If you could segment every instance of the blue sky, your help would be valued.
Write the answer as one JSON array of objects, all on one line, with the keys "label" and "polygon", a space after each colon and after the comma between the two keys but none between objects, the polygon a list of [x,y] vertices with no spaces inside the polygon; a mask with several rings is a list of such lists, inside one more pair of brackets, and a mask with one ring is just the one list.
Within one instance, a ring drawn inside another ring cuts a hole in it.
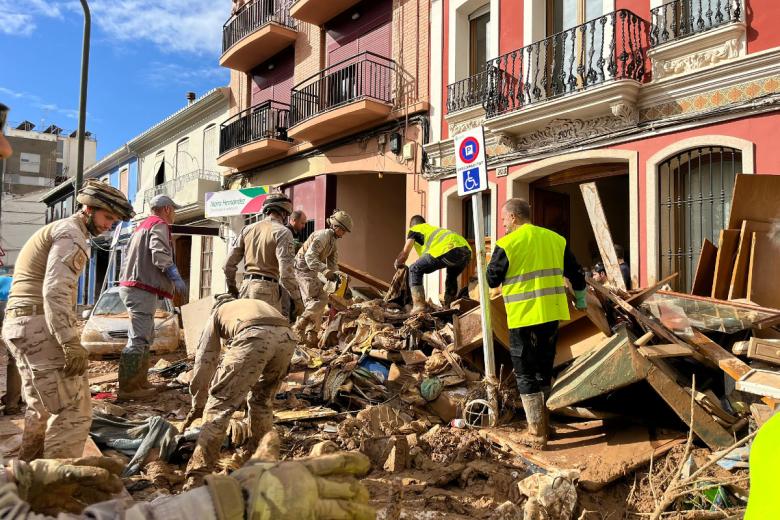
[{"label": "blue sky", "polygon": [[[229,84],[229,72],[218,65],[221,48],[221,29],[230,12],[231,0],[90,0],[92,23],[87,129],[98,137],[98,158],[109,153],[136,135],[186,104],[185,91],[195,91],[198,96],[215,87]],[[9,122],[31,120],[40,130],[52,123],[69,131],[77,129],[83,16],[80,0],[0,0],[0,101],[11,107]]]}]

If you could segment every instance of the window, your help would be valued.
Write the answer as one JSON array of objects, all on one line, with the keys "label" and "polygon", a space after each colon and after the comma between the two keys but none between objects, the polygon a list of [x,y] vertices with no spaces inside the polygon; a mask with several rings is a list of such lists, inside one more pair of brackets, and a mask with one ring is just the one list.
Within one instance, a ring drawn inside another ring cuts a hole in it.
[{"label": "window", "polygon": [[217,172],[217,157],[219,152],[218,147],[218,134],[216,125],[210,125],[204,129],[203,146],[203,169],[206,171],[210,171]]},{"label": "window", "polygon": [[582,30],[572,30],[588,21],[596,19],[605,14],[603,0],[548,0],[547,34],[554,37],[550,43],[554,51],[547,56],[548,66],[552,65],[551,77],[553,78],[548,86],[548,94],[556,94],[565,92],[575,87],[580,87],[582,78],[573,81],[580,70],[585,75],[593,69],[599,69],[599,62],[608,58],[608,49],[604,49],[604,23],[590,23]]},{"label": "window", "polygon": [[301,242],[305,242],[311,234],[313,234],[315,230],[315,220],[308,220],[305,227],[302,231],[301,236]]},{"label": "window", "polygon": [[[464,218],[463,229],[465,230],[464,237],[472,243],[475,239],[475,234],[473,216],[473,206],[470,197],[463,200],[463,214]],[[492,217],[491,198],[489,190],[482,193],[482,199],[484,214],[483,224],[485,237],[489,239],[492,233]]]},{"label": "window", "polygon": [[176,145],[175,172],[175,176],[178,177],[194,170],[194,166],[189,151],[189,138],[182,138]]},{"label": "window", "polygon": [[469,48],[469,75],[472,76],[480,72],[484,71],[486,65],[488,49],[488,29],[490,18],[490,13],[481,10],[470,16],[469,25],[470,25]]},{"label": "window", "polygon": [[730,199],[736,175],[742,168],[741,151],[726,147],[713,146],[690,149],[669,158],[658,166],[659,243],[660,277],[666,277],[676,272],[680,274],[673,283],[677,289],[689,292],[704,238],[718,245],[720,230],[727,226],[727,219],[730,212]]},{"label": "window", "polygon": [[119,174],[119,188],[122,193],[128,196],[128,181],[129,183],[128,174],[128,168],[123,168]]},{"label": "window", "polygon": [[211,295],[212,269],[213,255],[213,236],[201,236],[201,260],[200,283],[200,299],[210,295]]},{"label": "window", "polygon": [[159,151],[156,155],[154,160],[153,167],[153,171],[155,171],[155,180],[154,185],[159,186],[165,182],[165,158],[164,151]]}]

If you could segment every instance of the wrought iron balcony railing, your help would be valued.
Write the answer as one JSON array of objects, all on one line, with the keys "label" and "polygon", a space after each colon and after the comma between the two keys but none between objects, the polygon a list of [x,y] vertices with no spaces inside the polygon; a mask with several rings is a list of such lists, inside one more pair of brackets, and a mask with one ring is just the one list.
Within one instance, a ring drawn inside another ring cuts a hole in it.
[{"label": "wrought iron balcony railing", "polygon": [[144,195],[145,202],[148,203],[154,196],[162,194],[167,195],[175,199],[177,195],[184,190],[186,186],[193,182],[196,182],[201,180],[221,182],[222,177],[218,172],[200,169],[197,169],[156,186],[145,190]]},{"label": "wrought iron balcony railing", "polygon": [[220,155],[235,148],[253,142],[265,139],[289,140],[287,136],[287,131],[289,124],[290,106],[284,103],[269,100],[238,113],[220,125]]},{"label": "wrought iron balcony railing", "polygon": [[650,38],[650,42],[653,47],[707,31],[726,24],[739,21],[742,15],[742,9],[741,0],[675,0],[651,9],[651,16],[652,26]]},{"label": "wrought iron balcony railing", "polygon": [[394,87],[396,76],[396,63],[392,60],[370,52],[364,52],[331,66],[293,87],[291,94],[291,105],[290,122],[292,126],[327,111],[349,103],[363,99],[371,99],[392,104],[394,97]]},{"label": "wrought iron balcony railing", "polygon": [[644,77],[649,23],[629,10],[621,9],[594,19],[503,55],[488,62],[488,79],[487,92],[484,103],[487,117],[492,117],[522,108],[531,104],[582,91],[614,80],[627,79],[642,81]]},{"label": "wrought iron balcony railing", "polygon": [[223,54],[239,41],[269,23],[274,22],[295,29],[297,21],[289,15],[289,0],[254,0],[242,7],[239,11],[226,21],[223,27],[223,35],[222,50]]},{"label": "wrought iron balcony railing", "polygon": [[487,69],[476,74],[447,86],[447,112],[450,113],[465,109],[474,106],[482,104],[487,93],[488,77]]}]

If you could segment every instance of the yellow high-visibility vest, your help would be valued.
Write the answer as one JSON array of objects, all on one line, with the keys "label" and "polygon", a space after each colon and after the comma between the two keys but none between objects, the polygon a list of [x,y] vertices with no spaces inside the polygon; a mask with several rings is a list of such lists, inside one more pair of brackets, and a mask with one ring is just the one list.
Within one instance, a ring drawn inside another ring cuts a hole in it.
[{"label": "yellow high-visibility vest", "polygon": [[509,328],[519,328],[559,320],[569,320],[569,313],[563,273],[566,240],[551,230],[529,224],[525,224],[498,240],[496,244],[505,251],[509,264],[502,290]]},{"label": "yellow high-visibility vest", "polygon": [[777,448],[780,444],[780,413],[775,413],[760,429],[751,446],[749,457],[750,486],[747,509],[744,516],[744,520],[760,520],[780,518],[780,503],[777,496],[777,473],[780,462],[780,453]]},{"label": "yellow high-visibility vest", "polygon": [[420,233],[424,236],[424,244],[420,245],[415,240],[414,247],[419,257],[429,253],[432,257],[437,258],[455,248],[465,246],[470,247],[466,239],[454,232],[444,228],[441,228],[425,223],[412,226],[409,231]]}]

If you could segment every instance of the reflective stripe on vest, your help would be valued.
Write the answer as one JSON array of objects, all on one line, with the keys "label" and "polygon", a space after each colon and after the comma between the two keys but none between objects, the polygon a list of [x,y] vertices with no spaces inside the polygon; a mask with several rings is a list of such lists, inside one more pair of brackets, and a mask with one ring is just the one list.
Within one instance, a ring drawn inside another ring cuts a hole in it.
[{"label": "reflective stripe on vest", "polygon": [[423,255],[428,254],[435,258],[439,257],[453,249],[460,247],[470,247],[467,241],[462,237],[453,231],[443,228],[439,228],[426,223],[411,226],[410,231],[422,234],[424,242],[422,246],[415,241],[414,246],[418,256],[422,257]]},{"label": "reflective stripe on vest", "polygon": [[529,224],[526,224],[497,241],[496,245],[503,249],[509,262],[509,267],[502,285],[502,292],[507,313],[508,328],[519,328],[549,322],[569,319],[568,304],[563,276],[563,260],[566,242],[564,238],[549,230]]}]

